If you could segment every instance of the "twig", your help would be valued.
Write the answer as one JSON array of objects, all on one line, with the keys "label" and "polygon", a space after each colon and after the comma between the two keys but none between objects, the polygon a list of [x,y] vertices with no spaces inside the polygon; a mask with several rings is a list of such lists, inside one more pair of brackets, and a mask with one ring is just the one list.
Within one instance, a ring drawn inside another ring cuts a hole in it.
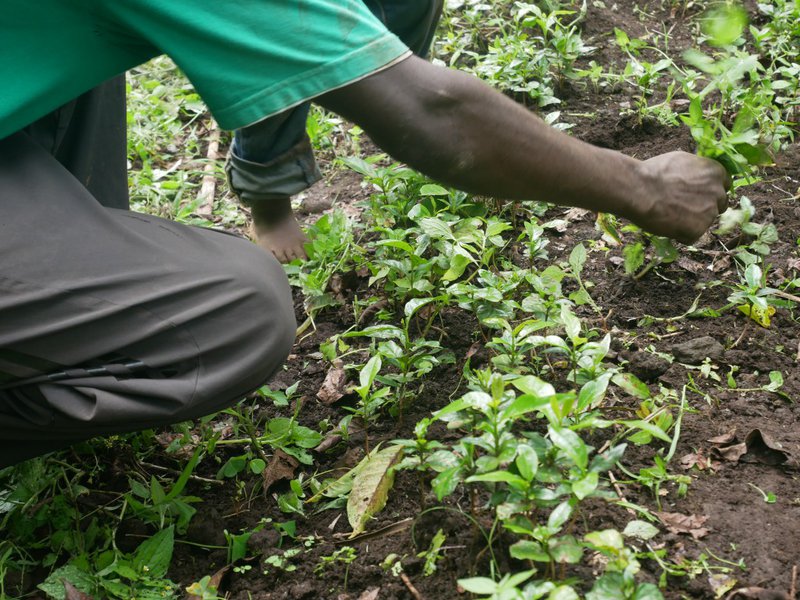
[{"label": "twig", "polygon": [[731,345],[729,349],[733,349],[736,348],[743,339],[747,331],[748,331],[749,322],[748,320],[745,324],[741,333],[735,342]]},{"label": "twig", "polygon": [[[608,476],[619,498],[623,502],[628,503],[613,473],[609,470]],[[636,517],[636,512],[632,509],[630,507],[626,507],[627,512]]]},{"label": "twig", "polygon": [[197,198],[198,202],[197,214],[202,217],[208,218],[212,216],[213,212],[213,204],[216,190],[215,161],[219,158],[218,154],[220,137],[220,129],[214,124],[209,134],[209,140],[206,158],[207,162],[203,169],[204,173],[200,191]]},{"label": "twig", "polygon": [[[181,472],[177,470],[146,462],[139,461],[140,465],[149,469],[152,469],[177,475],[181,475]],[[210,479],[194,475],[190,475],[188,479],[195,481],[217,485],[225,485],[225,481]]]},{"label": "twig", "polygon": [[789,594],[789,598],[792,600],[796,600],[797,596],[797,588],[798,570],[798,566],[794,564],[792,571],[792,576],[790,589]]},{"label": "twig", "polygon": [[424,597],[420,593],[414,586],[406,574],[401,572],[400,577],[403,582],[413,597],[417,600],[424,600]]},{"label": "twig", "polygon": [[798,303],[800,303],[800,297],[780,290],[772,290],[772,295]]}]

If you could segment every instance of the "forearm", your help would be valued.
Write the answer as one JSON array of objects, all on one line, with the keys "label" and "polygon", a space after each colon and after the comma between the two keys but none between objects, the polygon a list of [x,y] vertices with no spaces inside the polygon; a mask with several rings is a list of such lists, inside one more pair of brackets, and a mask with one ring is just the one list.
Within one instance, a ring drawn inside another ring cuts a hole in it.
[{"label": "forearm", "polygon": [[511,199],[540,199],[562,204],[612,212],[626,216],[630,213],[630,201],[639,185],[639,161],[616,152],[591,146],[557,131],[516,103],[502,96],[475,78],[450,70],[438,68],[420,61],[402,66],[415,72],[406,79],[411,87],[382,100],[394,104],[382,107],[384,113],[398,115],[394,120],[376,114],[374,107],[360,106],[350,98],[345,104],[323,98],[333,109],[361,125],[381,147],[392,155],[435,179],[469,192]]}]

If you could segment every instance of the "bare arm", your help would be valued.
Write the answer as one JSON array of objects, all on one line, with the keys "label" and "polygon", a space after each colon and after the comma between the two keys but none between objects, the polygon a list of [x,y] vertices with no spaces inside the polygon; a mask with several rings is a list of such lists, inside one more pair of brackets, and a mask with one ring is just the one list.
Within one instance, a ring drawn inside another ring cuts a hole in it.
[{"label": "bare arm", "polygon": [[521,106],[469,75],[435,66],[413,56],[381,72],[318,98],[320,104],[360,125],[384,151],[433,178],[466,191],[509,199],[536,199],[618,214],[654,233],[689,242],[699,238],[726,204],[727,175],[716,162],[681,152],[668,153],[643,162],[613,151],[592,146],[554,130]]}]

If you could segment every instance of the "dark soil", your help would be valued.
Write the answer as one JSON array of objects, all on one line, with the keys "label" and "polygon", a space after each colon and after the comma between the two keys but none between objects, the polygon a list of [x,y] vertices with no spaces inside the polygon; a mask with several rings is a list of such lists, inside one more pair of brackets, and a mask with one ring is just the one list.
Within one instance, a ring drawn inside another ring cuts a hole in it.
[{"label": "dark soil", "polygon": [[[665,484],[658,501],[648,489],[631,485],[619,486],[627,501],[655,510],[707,517],[707,534],[695,540],[691,535],[667,533],[658,538],[667,558],[685,557],[700,567],[685,577],[669,577],[665,593],[668,598],[715,598],[712,567],[742,564],[726,575],[733,588],[757,586],[785,593],[791,586],[792,568],[800,562],[800,488],[797,467],[800,456],[800,377],[798,371],[800,332],[793,310],[779,309],[770,328],[762,328],[733,310],[715,318],[657,321],[687,312],[704,284],[732,276],[734,265],[714,271],[706,268],[724,248],[713,234],[707,234],[694,251],[636,281],[624,275],[617,249],[592,253],[584,274],[596,302],[610,312],[595,324],[614,333],[618,361],[657,390],[660,383],[679,390],[687,380],[687,367],[669,361],[670,348],[679,342],[710,335],[727,349],[714,368],[722,383],[690,370],[698,391],[687,393],[691,408],[685,415],[672,473],[691,477],[686,496],[679,499],[676,486]],[[412,585],[424,599],[460,598],[456,579],[488,571],[485,545],[471,522],[450,507],[468,506],[469,498],[453,497],[439,510],[414,473],[400,473],[387,505],[369,529],[379,534],[355,542],[339,536],[349,531],[341,510],[325,511],[297,521],[298,539],[313,535],[318,541],[287,572],[271,568],[266,576],[261,560],[253,560],[245,573],[229,573],[226,587],[232,599],[277,599],[358,598],[379,587],[378,599],[413,599]],[[562,89],[564,119],[570,121],[569,114],[593,113],[593,119],[575,119],[573,136],[644,159],[671,150],[694,150],[687,130],[619,114],[631,99],[621,90]],[[623,0],[606,7],[591,7],[583,25],[584,41],[599,48],[593,59],[605,65],[624,65],[624,57],[613,43],[613,27],[620,27],[633,37],[669,31],[671,53],[677,56],[693,39],[692,11],[672,10],[658,2],[636,3]],[[772,220],[778,228],[781,241],[772,247],[770,283],[777,288],[783,279],[794,279],[800,223],[797,201],[800,149],[794,145],[777,158],[777,166],[767,171],[762,182],[744,190],[756,207],[757,220]],[[353,325],[353,311],[347,306],[319,315],[315,332],[299,341],[283,372],[271,384],[279,390],[300,379],[299,393],[306,398],[300,419],[313,425],[326,418],[336,423],[344,414],[341,404],[326,407],[314,399],[327,371],[318,357],[319,343]],[[453,322],[446,343],[458,361],[431,377],[419,402],[410,409],[401,427],[387,421],[371,434],[375,441],[411,435],[414,422],[450,401],[459,386],[461,369],[476,336],[470,323]],[[245,503],[231,486],[191,490],[205,499],[202,507],[212,539],[223,528],[232,532],[251,529],[264,517],[286,521],[273,499],[256,494]],[[176,581],[191,582],[224,566],[225,553],[181,546],[171,574]],[[369,193],[352,174],[343,174],[309,191],[313,206],[324,197],[334,197],[336,206],[352,208]],[[755,429],[780,446],[783,454],[756,446],[736,463],[721,459],[711,438],[735,431],[739,442]],[[563,260],[577,242],[601,239],[590,214],[555,236],[549,248],[553,260]],[[318,456],[317,472],[352,466],[364,455],[357,435]],[[595,501],[585,515],[588,528],[623,528],[633,517],[622,508]],[[416,558],[439,528],[447,535],[445,556],[432,577],[422,576],[422,559]],[[253,556],[281,553],[280,536],[270,528],[250,539]],[[346,570],[342,564],[314,573],[316,565],[344,545],[354,546],[359,558]],[[623,464],[631,472],[652,465],[653,446],[629,448]],[[724,307],[729,290],[711,286],[703,291],[699,306]],[[382,569],[381,563],[390,553],[402,558],[408,583]],[[778,369],[785,379],[780,395],[757,389],[769,383],[768,372]],[[644,578],[657,582],[662,572],[654,560],[643,563]],[[734,366],[739,390],[728,390],[724,379]],[[500,551],[500,567],[522,568]],[[775,494],[776,501],[770,505],[753,486]],[[408,520],[408,524],[381,534],[382,529]],[[367,285],[361,279],[346,299]],[[547,217],[559,217],[564,210],[554,208]]]},{"label": "dark soil", "polygon": [[[707,517],[707,534],[695,540],[691,535],[666,533],[657,538],[667,557],[706,561],[707,567],[724,565],[719,559],[743,565],[730,573],[737,587],[757,586],[786,592],[791,586],[792,568],[800,563],[800,406],[795,402],[800,396],[800,330],[793,310],[779,308],[768,330],[732,310],[717,318],[660,320],[687,312],[703,286],[736,272],[732,264],[717,271],[706,268],[724,248],[710,233],[678,262],[656,269],[637,282],[624,275],[619,249],[591,252],[583,277],[594,284],[590,294],[608,313],[601,319],[590,313],[580,315],[614,334],[616,359],[657,391],[659,383],[680,390],[687,380],[687,367],[668,360],[673,344],[709,335],[726,349],[714,370],[721,384],[693,369],[689,370],[698,390],[687,394],[691,409],[685,415],[671,472],[692,478],[686,496],[679,499],[676,485],[663,485],[658,502],[648,488],[622,484],[619,489],[628,502],[655,510]],[[367,592],[378,587],[380,600],[415,598],[412,586],[424,598],[442,600],[467,597],[458,591],[456,579],[489,572],[485,544],[473,524],[454,508],[469,506],[469,498],[454,496],[438,509],[428,486],[412,472],[400,472],[386,507],[369,526],[377,534],[352,541],[343,536],[350,530],[342,510],[327,510],[297,519],[297,541],[313,535],[316,542],[304,553],[291,560],[293,572],[265,566],[262,559],[298,545],[268,526],[249,540],[252,560],[227,573],[224,588],[233,600],[367,598]],[[670,150],[694,150],[687,130],[620,116],[620,106],[632,100],[623,90],[563,89],[562,120],[575,121],[572,136],[643,159]],[[670,51],[674,56],[693,39],[692,10],[670,10],[669,3],[620,0],[591,8],[582,28],[585,42],[599,48],[592,58],[605,65],[624,65],[624,58],[613,43],[613,27],[620,27],[633,37],[670,31]],[[319,355],[319,343],[355,324],[350,302],[366,290],[366,279],[357,276],[344,291],[345,306],[319,314],[314,331],[299,340],[283,371],[271,382],[272,389],[283,389],[300,380],[299,395],[305,399],[299,419],[313,428],[326,418],[335,424],[346,414],[340,402],[329,407],[315,400],[328,368]],[[782,280],[796,277],[800,214],[796,196],[800,178],[800,147],[789,147],[759,183],[743,191],[756,205],[756,221],[773,220],[781,240],[772,246],[770,284],[778,288]],[[278,483],[265,498],[260,490],[238,490],[233,480],[221,486],[192,482],[187,491],[204,499],[185,539],[196,544],[225,546],[223,530],[233,533],[254,529],[265,517],[279,523],[292,518],[279,511],[273,496],[286,490]],[[459,387],[461,370],[477,334],[471,324],[452,320],[445,343],[458,361],[429,377],[423,395],[408,411],[402,425],[386,419],[371,432],[372,443],[413,435],[413,424],[450,401]],[[170,577],[185,586],[226,566],[226,551],[178,543]],[[343,173],[309,191],[311,213],[326,208],[325,197],[351,210],[369,194],[353,173]],[[363,437],[357,434],[316,456],[315,472],[343,471],[363,457]],[[577,242],[601,239],[592,215],[585,215],[551,240],[550,258],[563,261]],[[736,463],[720,457],[712,438],[734,431],[739,441],[758,429],[770,444],[780,444],[783,454],[758,443]],[[686,577],[669,577],[665,597],[716,598],[708,570],[699,569]],[[588,528],[622,528],[634,517],[622,508],[596,501],[584,512]],[[423,577],[421,553],[439,528],[446,534],[445,550],[435,575]],[[622,463],[631,473],[652,465],[653,446],[630,447]],[[359,557],[347,570],[342,563],[314,572],[322,558],[349,544]],[[707,287],[702,293],[699,305],[718,308],[726,304],[727,287]],[[392,553],[403,559],[406,581],[385,571],[380,564]],[[785,382],[779,394],[761,390],[773,369],[782,372]],[[121,528],[118,543],[123,547],[144,531],[134,523]],[[644,578],[657,583],[662,571],[654,560],[643,561]],[[501,539],[497,559],[504,569],[527,568],[503,554]],[[213,478],[220,464],[201,464],[197,475]],[[728,390],[725,381],[731,367],[736,367],[737,390]],[[770,505],[753,486],[775,494],[776,501]],[[615,408],[626,411],[634,405],[621,398]],[[298,322],[305,320],[301,298],[297,298]],[[287,414],[265,404],[264,415]],[[551,209],[547,218],[562,216],[563,209]],[[569,117],[592,112],[593,119]],[[225,449],[215,452],[224,462]]]}]

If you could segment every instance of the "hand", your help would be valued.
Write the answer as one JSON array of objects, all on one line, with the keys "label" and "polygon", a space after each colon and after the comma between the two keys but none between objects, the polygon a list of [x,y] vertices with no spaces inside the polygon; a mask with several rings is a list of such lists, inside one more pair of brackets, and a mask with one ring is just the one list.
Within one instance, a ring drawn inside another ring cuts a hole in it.
[{"label": "hand", "polygon": [[273,200],[256,205],[252,208],[253,226],[259,245],[273,254],[280,263],[287,263],[298,258],[306,258],[304,244],[309,241],[300,228],[291,209],[290,198],[284,200]]},{"label": "hand", "polygon": [[726,170],[718,162],[684,152],[670,152],[639,163],[639,174],[644,182],[640,197],[631,203],[633,214],[625,215],[635,223],[651,233],[672,238],[687,244],[696,241],[711,225],[719,214],[728,207],[727,192],[731,186],[731,179]]}]

